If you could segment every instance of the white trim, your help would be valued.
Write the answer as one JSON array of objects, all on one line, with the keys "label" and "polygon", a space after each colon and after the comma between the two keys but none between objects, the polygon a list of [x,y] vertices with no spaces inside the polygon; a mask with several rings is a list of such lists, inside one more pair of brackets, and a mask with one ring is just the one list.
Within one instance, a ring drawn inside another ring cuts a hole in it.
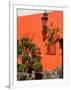
[{"label": "white trim", "polygon": [[[10,37],[9,42],[9,49],[10,47],[9,58],[10,56],[9,60],[10,58],[9,65],[10,63],[9,67],[10,65],[9,69],[10,67],[9,72],[9,86],[11,89],[13,85],[14,86],[13,82],[14,83],[13,75],[14,77],[13,66],[13,62],[14,58],[13,60],[14,54],[13,55],[14,50],[13,52],[14,48],[13,40],[14,42],[13,34],[14,36],[13,31],[13,6],[9,1],[9,14],[10,18],[9,22],[10,26],[9,25],[10,29],[9,27],[10,31],[9,32],[9,39]],[[12,18],[11,19],[11,17],[12,17]]]},{"label": "white trim", "polygon": [[[36,14],[44,13],[44,11],[38,10],[27,10],[29,9],[26,10],[22,9],[18,9],[17,12],[18,17],[19,16],[23,16]],[[46,11],[49,12],[51,11]]]},{"label": "white trim", "polygon": [[[46,86],[61,85],[67,85],[68,83],[68,64],[69,66],[67,58],[68,54],[67,49],[67,40],[68,40],[67,36],[68,38],[67,34],[68,22],[67,24],[68,21],[67,16],[68,12],[67,14],[67,8],[65,7],[66,8],[62,8],[62,5],[60,8],[54,7],[52,7],[54,5],[51,4],[51,7],[35,6],[34,7],[29,5],[30,6],[20,5],[17,3],[16,4],[12,3],[10,5],[10,88],[12,88],[14,86],[30,87],[33,86],[37,87],[37,85],[40,86]],[[54,80],[56,79],[52,80],[41,80],[27,81],[17,81],[16,72],[17,69],[16,68],[17,62],[16,64],[17,56],[17,51],[16,53],[17,49],[17,46],[16,48],[17,44],[17,30],[16,32],[17,28],[17,14],[16,16],[17,13],[16,12],[17,8],[20,8],[29,9],[27,8],[32,9],[33,8],[34,9],[49,10],[55,10],[62,11],[60,10],[64,11],[64,79],[58,79]]]}]

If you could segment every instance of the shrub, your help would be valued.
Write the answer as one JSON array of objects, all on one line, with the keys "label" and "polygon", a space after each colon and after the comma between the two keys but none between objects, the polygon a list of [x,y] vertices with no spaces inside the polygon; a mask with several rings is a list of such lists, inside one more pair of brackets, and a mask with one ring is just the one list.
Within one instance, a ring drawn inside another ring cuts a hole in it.
[{"label": "shrub", "polygon": [[22,56],[22,60],[24,60],[28,62],[30,62],[31,58],[28,53],[24,52]]},{"label": "shrub", "polygon": [[33,43],[26,37],[23,37],[20,41],[20,46],[18,42],[18,44],[17,48],[18,46],[17,51],[19,56],[20,53],[22,57],[21,60],[22,58],[22,64],[18,65],[17,66],[17,79],[20,80],[31,80],[32,78],[32,72],[33,70],[36,74],[36,71],[40,76],[42,75],[38,72],[42,71],[42,66],[40,62],[40,57],[36,51],[37,50],[37,46]]},{"label": "shrub", "polygon": [[37,72],[38,72],[42,70],[42,66],[40,62],[35,62],[32,66],[33,70]]},{"label": "shrub", "polygon": [[27,37],[23,37],[21,40],[21,43],[22,49],[23,47],[28,48],[29,44],[29,39]]}]

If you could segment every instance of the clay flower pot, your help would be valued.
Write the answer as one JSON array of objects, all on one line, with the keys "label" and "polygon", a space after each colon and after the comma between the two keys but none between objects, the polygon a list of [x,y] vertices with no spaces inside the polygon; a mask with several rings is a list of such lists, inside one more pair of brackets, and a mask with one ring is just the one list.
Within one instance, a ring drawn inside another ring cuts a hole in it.
[{"label": "clay flower pot", "polygon": [[56,43],[50,43],[52,44],[48,44],[48,54],[51,55],[55,55],[56,53]]}]

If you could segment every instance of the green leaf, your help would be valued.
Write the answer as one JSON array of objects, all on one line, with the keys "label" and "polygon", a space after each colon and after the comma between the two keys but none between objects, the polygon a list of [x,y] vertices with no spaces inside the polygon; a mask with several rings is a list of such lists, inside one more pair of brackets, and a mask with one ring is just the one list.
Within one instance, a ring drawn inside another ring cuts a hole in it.
[{"label": "green leaf", "polygon": [[22,49],[19,47],[17,50],[17,55],[23,54],[22,53]]},{"label": "green leaf", "polygon": [[27,67],[27,65],[25,64],[20,64],[18,68],[17,69],[18,72],[22,72],[26,71]]},{"label": "green leaf", "polygon": [[32,59],[33,61],[38,62],[40,61],[40,56],[34,55],[33,54]]},{"label": "green leaf", "polygon": [[21,42],[22,47],[24,47],[28,48],[29,44],[29,39],[27,38],[23,38],[22,37]]},{"label": "green leaf", "polygon": [[42,64],[41,66],[40,62],[37,62],[33,64],[32,67],[34,71],[40,71],[41,67],[42,69]]},{"label": "green leaf", "polygon": [[28,53],[24,52],[22,58],[23,60],[30,61],[31,59],[31,58]]},{"label": "green leaf", "polygon": [[49,37],[48,40],[49,45],[50,44],[52,40],[53,39]]},{"label": "green leaf", "polygon": [[29,46],[30,52],[34,53],[36,51],[36,47],[35,44],[30,43]]}]

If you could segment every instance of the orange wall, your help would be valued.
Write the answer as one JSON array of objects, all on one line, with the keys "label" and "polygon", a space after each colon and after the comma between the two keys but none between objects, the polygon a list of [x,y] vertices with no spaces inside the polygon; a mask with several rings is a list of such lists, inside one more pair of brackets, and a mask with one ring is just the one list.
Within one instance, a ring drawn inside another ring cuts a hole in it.
[{"label": "orange wall", "polygon": [[[25,35],[29,37],[29,38],[33,38],[33,42],[39,47],[40,47],[41,51],[41,55],[42,57],[41,62],[43,66],[43,70],[52,70],[56,68],[57,66],[62,64],[61,55],[61,50],[59,48],[59,43],[56,44],[56,49],[57,47],[56,51],[56,55],[47,55],[45,54],[47,50],[47,47],[46,49],[45,44],[42,39],[42,33],[41,35],[42,28],[42,24],[41,20],[42,14],[33,14],[35,15],[20,16],[17,17],[17,39],[19,40]],[[58,11],[52,11],[54,12],[49,12],[48,15],[48,19],[47,26],[50,26],[51,24],[53,25],[49,28],[57,27],[61,30],[63,30],[63,12],[61,11],[56,12]]]}]

